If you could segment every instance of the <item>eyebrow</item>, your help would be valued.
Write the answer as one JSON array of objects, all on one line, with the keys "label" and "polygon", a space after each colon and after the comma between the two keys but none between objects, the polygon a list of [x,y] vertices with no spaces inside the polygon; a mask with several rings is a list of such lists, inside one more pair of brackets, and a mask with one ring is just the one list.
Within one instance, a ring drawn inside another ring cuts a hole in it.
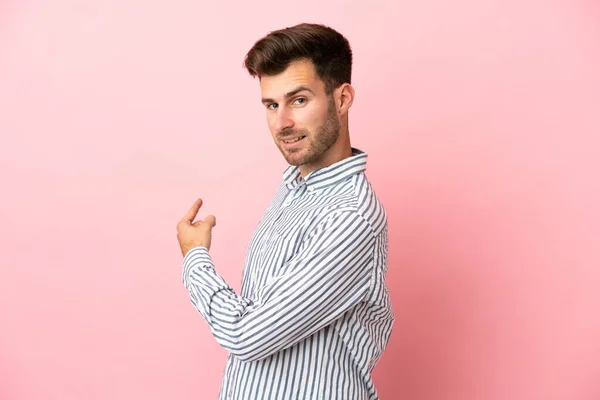
[{"label": "eyebrow", "polygon": [[[314,94],[312,90],[305,86],[301,86],[287,93],[283,96],[287,99],[303,91],[306,91],[311,93]],[[266,104],[269,103],[274,103],[275,101],[274,99],[270,98],[262,98],[262,103]]]}]

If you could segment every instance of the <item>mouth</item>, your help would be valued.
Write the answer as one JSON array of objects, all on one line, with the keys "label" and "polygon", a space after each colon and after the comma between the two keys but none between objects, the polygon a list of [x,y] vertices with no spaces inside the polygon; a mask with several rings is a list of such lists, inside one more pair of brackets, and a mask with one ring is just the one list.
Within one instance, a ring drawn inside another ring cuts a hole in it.
[{"label": "mouth", "polygon": [[289,145],[294,144],[304,139],[307,136],[299,136],[299,137],[288,139],[283,139],[282,142]]}]

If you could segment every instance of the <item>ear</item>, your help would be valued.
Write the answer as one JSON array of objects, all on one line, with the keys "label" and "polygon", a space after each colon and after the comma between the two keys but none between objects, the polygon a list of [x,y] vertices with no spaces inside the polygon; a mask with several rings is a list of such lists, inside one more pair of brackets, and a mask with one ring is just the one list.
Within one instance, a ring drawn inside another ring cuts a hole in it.
[{"label": "ear", "polygon": [[341,116],[347,114],[353,102],[355,94],[354,88],[348,83],[344,83],[339,87],[335,89],[335,97],[337,108],[338,114]]}]

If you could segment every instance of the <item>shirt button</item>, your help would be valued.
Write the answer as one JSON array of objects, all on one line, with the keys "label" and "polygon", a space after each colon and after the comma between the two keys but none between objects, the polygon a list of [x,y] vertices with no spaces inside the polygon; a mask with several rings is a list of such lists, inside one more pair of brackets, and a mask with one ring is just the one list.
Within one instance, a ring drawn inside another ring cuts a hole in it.
[{"label": "shirt button", "polygon": [[308,189],[309,191],[313,191],[314,189],[314,187],[313,186],[309,186]]}]

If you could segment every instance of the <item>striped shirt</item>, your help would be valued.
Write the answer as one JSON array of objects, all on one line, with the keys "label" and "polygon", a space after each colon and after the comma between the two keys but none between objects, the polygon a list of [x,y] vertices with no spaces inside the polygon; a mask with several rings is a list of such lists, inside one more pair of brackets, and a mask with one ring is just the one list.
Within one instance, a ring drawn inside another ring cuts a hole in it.
[{"label": "striped shirt", "polygon": [[283,180],[260,222],[248,247],[243,272],[241,294],[237,295],[216,271],[206,247],[194,247],[183,258],[183,281],[190,294],[191,302],[208,324],[215,338],[229,352],[218,399],[255,400],[320,399],[368,400],[379,399],[370,374],[386,347],[392,328],[394,316],[385,279],[387,268],[387,219],[385,211],[365,175],[367,153],[353,148],[353,156],[313,172],[302,179],[298,167],[290,166],[284,171]]}]

